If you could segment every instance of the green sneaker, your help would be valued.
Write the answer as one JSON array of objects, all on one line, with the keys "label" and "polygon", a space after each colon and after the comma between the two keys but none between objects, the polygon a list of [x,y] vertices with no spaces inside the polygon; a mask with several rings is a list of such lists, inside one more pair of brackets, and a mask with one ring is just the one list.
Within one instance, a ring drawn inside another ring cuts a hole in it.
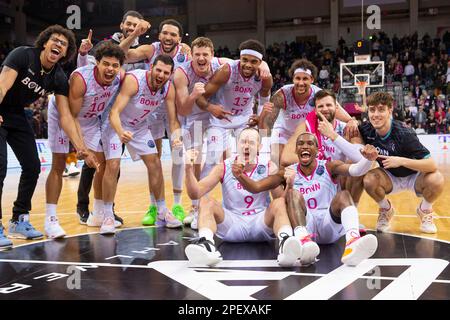
[{"label": "green sneaker", "polygon": [[156,205],[152,205],[154,204],[150,205],[147,212],[144,217],[142,221],[142,223],[144,226],[153,225],[155,224],[157,215],[157,209]]},{"label": "green sneaker", "polygon": [[180,221],[183,222],[184,219],[186,214],[184,208],[179,204],[175,204],[174,206],[173,204],[172,211],[173,215]]}]

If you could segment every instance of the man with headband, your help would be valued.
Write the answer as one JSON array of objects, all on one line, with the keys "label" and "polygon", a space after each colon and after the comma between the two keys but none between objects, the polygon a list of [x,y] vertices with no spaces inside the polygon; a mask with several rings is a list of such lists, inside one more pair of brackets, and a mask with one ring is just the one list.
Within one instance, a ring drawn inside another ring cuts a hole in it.
[{"label": "man with headband", "polygon": [[[253,113],[254,97],[259,93],[259,103],[260,107],[270,100],[270,92],[273,82],[272,75],[262,78],[259,77],[257,71],[262,62],[264,50],[263,44],[255,40],[247,40],[240,45],[240,59],[225,64],[218,70],[205,87],[205,93],[196,102],[200,109],[206,110],[211,113],[210,118],[210,126],[208,130],[208,137],[207,141],[208,147],[205,173],[210,171],[217,162],[221,161],[223,153],[227,149],[228,135],[231,130],[237,138],[241,130],[244,129]],[[214,95],[217,105],[208,100]]]}]

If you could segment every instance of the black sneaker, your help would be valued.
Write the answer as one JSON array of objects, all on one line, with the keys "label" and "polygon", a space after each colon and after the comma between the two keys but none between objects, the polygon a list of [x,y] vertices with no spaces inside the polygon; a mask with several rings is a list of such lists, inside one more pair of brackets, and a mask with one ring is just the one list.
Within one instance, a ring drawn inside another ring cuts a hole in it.
[{"label": "black sneaker", "polygon": [[87,221],[89,217],[89,213],[90,214],[88,210],[87,211],[85,210],[77,209],[77,213],[79,216],[79,223],[82,225],[87,225]]}]

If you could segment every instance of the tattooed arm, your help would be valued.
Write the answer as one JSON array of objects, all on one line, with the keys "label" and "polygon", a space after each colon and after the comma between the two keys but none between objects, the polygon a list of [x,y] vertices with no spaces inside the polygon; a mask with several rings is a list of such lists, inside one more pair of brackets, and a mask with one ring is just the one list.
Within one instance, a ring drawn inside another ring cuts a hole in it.
[{"label": "tattooed arm", "polygon": [[272,109],[271,113],[269,114],[268,114],[263,111],[262,115],[261,116],[263,119],[262,124],[263,122],[262,129],[268,130],[268,134],[270,135],[270,133],[279,114],[280,110],[285,108],[284,96],[280,88],[271,98],[271,102],[270,102]]}]

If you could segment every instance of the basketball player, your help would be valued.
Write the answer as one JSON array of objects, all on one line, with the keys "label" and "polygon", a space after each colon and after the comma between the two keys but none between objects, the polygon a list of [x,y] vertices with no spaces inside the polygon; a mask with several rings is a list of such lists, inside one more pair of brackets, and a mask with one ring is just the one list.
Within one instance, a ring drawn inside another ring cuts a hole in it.
[{"label": "basketball player", "polygon": [[[307,115],[304,123],[298,126],[294,135],[297,136],[302,132],[310,132],[315,134],[319,145],[319,159],[334,160],[338,160],[343,162],[348,161],[355,163],[362,159],[359,151],[363,142],[359,132],[348,141],[344,134],[347,124],[335,118],[339,107],[334,93],[327,90],[321,90],[316,93],[314,100],[315,110]],[[348,190],[351,194],[354,202],[357,206],[363,190],[362,183],[363,177],[348,177],[340,176],[340,188],[343,190]],[[293,137],[291,137],[286,146],[282,155],[281,162],[282,166],[288,166],[298,161],[293,143]]]},{"label": "basketball player", "polygon": [[374,145],[381,154],[377,160],[381,167],[371,170],[364,178],[364,189],[379,205],[379,215],[377,223],[377,230],[383,232],[389,229],[391,220],[394,214],[394,209],[389,200],[386,199],[386,195],[395,193],[405,190],[410,190],[416,193],[422,200],[416,211],[420,221],[420,231],[426,233],[437,233],[437,228],[433,221],[434,215],[432,205],[443,191],[444,185],[444,178],[438,169],[427,148],[422,145],[413,130],[402,123],[392,119],[393,105],[393,98],[389,93],[378,92],[371,95],[367,98],[369,122],[363,123],[360,127],[361,135],[365,142]]},{"label": "basketball player", "polygon": [[[113,213],[112,209],[117,183],[117,175],[119,171],[121,154],[120,145],[125,143],[133,160],[142,159],[148,169],[149,189],[154,192],[158,209],[157,226],[165,226],[169,228],[177,228],[183,225],[166,207],[164,189],[158,187],[162,177],[162,168],[154,140],[148,127],[146,118],[150,116],[165,101],[171,132],[178,132],[180,127],[176,114],[175,101],[175,90],[169,80],[172,74],[174,65],[172,58],[167,55],[160,55],[155,59],[150,71],[142,70],[137,70],[127,73],[124,83],[110,112],[110,121],[111,127],[107,129],[105,141],[107,145],[106,154],[106,168],[103,187],[105,206],[105,215],[112,217]],[[172,141],[174,149],[182,147],[180,138],[176,137]],[[114,224],[110,224],[105,233],[114,233]]]},{"label": "basketball player", "polygon": [[[301,245],[299,240],[293,237],[293,231],[286,213],[286,208],[284,198],[275,199],[270,205],[270,196],[268,191],[256,194],[252,194],[242,188],[238,181],[234,178],[232,166],[236,161],[242,166],[241,170],[253,180],[258,181],[267,177],[271,172],[270,160],[261,163],[256,155],[261,146],[259,132],[253,128],[242,129],[237,139],[237,147],[238,155],[227,159],[223,164],[217,164],[208,176],[199,181],[194,177],[193,166],[198,151],[194,149],[188,151],[188,158],[185,166],[187,191],[190,197],[200,199],[199,226],[199,237],[196,241],[185,248],[185,252],[190,262],[212,266],[220,262],[222,257],[215,247],[213,238],[215,234],[224,241],[235,242],[271,241],[277,235],[280,242],[278,261],[281,266],[292,266],[301,256]],[[203,196],[214,188],[220,181],[222,185],[223,204]]]},{"label": "basketball player", "polygon": [[[33,47],[22,46],[15,49],[7,56],[2,65],[0,77],[0,199],[3,188],[3,184],[7,171],[7,143],[10,145],[19,161],[22,171],[18,188],[18,193],[9,227],[9,238],[38,239],[43,237],[42,233],[36,230],[29,222],[29,212],[31,208],[31,201],[37,182],[40,171],[40,164],[33,131],[26,118],[23,108],[52,91],[55,93],[61,118],[61,123],[78,150],[79,155],[88,156],[87,150],[83,148],[83,144],[80,140],[73,119],[70,114],[67,97],[68,93],[68,86],[66,77],[60,63],[71,60],[76,53],[76,45],[74,33],[58,25],[54,25],[47,28],[40,33]],[[13,245],[4,235],[4,229],[0,222],[0,248],[9,248]],[[0,203],[0,219],[2,214]]]},{"label": "basketball player", "polygon": [[[281,88],[272,96],[270,105],[271,113],[264,117],[262,129],[266,129],[271,131],[271,141],[272,161],[278,164],[284,147],[289,139],[294,133],[298,125],[304,123],[309,112],[314,111],[314,95],[322,89],[313,84],[317,76],[317,67],[309,61],[305,59],[295,60],[289,69],[289,73],[294,83],[286,85]],[[336,117],[344,122],[351,122],[356,128],[357,122],[338,104],[337,103]]]},{"label": "basketball player", "polygon": [[[234,136],[238,137],[241,130],[245,128],[250,118],[253,114],[254,97],[259,93],[259,101],[258,105],[261,106],[270,99],[270,92],[273,82],[271,74],[266,78],[262,78],[257,75],[257,71],[262,62],[264,51],[263,45],[259,42],[255,40],[249,40],[242,42],[239,48],[240,52],[240,59],[224,64],[214,75],[210,80],[205,87],[205,92],[196,102],[200,109],[210,112],[210,126],[208,129],[208,142],[207,160],[205,164],[206,168],[203,174],[207,174],[216,164],[224,159],[230,132],[234,133]],[[218,103],[216,104],[209,101],[214,94]]]},{"label": "basketball player", "polygon": [[118,91],[125,73],[121,68],[125,55],[122,49],[117,45],[110,42],[105,42],[98,47],[95,53],[97,65],[88,65],[77,69],[72,73],[70,81],[70,92],[69,99],[71,109],[88,148],[94,152],[99,162],[99,166],[94,178],[94,208],[87,221],[87,225],[93,227],[101,227],[99,232],[103,233],[109,231],[111,223],[114,228],[114,219],[104,214],[104,204],[102,191],[102,187],[105,165],[105,157],[104,153],[106,148],[102,142],[101,117]]},{"label": "basketball player", "polygon": [[[353,266],[370,257],[375,253],[377,246],[377,238],[370,234],[360,237],[358,212],[348,191],[338,191],[336,179],[340,175],[351,176],[360,176],[369,171],[378,154],[373,146],[367,145],[361,149],[362,159],[354,164],[347,164],[337,160],[332,161],[316,159],[318,152],[318,142],[316,136],[308,132],[299,135],[297,139],[296,153],[299,161],[286,169],[282,168],[276,173],[264,179],[254,181],[241,172],[237,171],[235,176],[243,188],[257,194],[278,187],[282,184],[286,184],[286,198],[289,217],[296,236],[302,244],[302,255],[299,260],[303,264],[309,264],[314,262],[320,250],[316,243],[327,244],[336,242],[341,236],[346,235],[346,245],[342,260],[344,264]],[[311,241],[312,235],[316,235],[316,242]]]},{"label": "basketball player", "polygon": [[[131,48],[137,48],[139,45],[139,36],[145,33],[149,27],[149,23],[143,20],[143,16],[139,12],[133,11],[129,11],[124,14],[120,27],[120,32],[114,33],[111,39],[107,40],[106,41],[116,44],[120,44],[122,40],[136,34],[133,41],[130,45]],[[79,216],[80,224],[86,224],[89,216],[89,196],[94,176],[95,170],[89,168],[88,166],[83,165],[79,184],[78,193],[77,212]],[[94,56],[87,53],[94,52],[99,45],[105,41],[100,41],[93,49],[92,38],[92,30],[90,30],[87,38],[83,39],[78,52],[77,67],[85,66],[90,63],[95,65],[96,61]],[[122,67],[125,71],[129,71],[139,69],[145,69],[147,65],[145,58],[144,60],[123,64]],[[117,228],[123,224],[123,219],[114,213]]]},{"label": "basketball player", "polygon": [[[148,60],[149,64],[153,64],[156,57],[161,54],[165,54],[169,55],[173,58],[175,70],[181,64],[191,59],[190,48],[186,45],[181,43],[183,32],[183,26],[177,21],[172,19],[168,19],[160,22],[159,29],[158,42],[155,42],[150,45],[142,45],[135,49],[128,50],[128,44],[130,44],[134,37],[140,34],[138,29],[133,35],[122,41],[121,46],[127,54],[127,62],[132,62],[144,59]],[[182,155],[178,155],[177,160],[173,156],[172,163],[172,177],[174,200],[172,212],[182,222],[185,216],[185,211],[181,204],[181,197],[183,182],[183,160]],[[163,103],[157,111],[152,114],[148,119],[149,123],[149,128],[152,132],[152,135],[156,142],[159,156],[161,157],[162,151],[162,139],[167,131],[169,139],[171,136],[170,128],[168,120],[166,108]],[[143,225],[154,225],[157,209],[153,198],[146,214],[142,222]],[[160,180],[160,188],[164,188],[164,180]],[[180,118],[180,122],[184,124],[184,119]]]}]

